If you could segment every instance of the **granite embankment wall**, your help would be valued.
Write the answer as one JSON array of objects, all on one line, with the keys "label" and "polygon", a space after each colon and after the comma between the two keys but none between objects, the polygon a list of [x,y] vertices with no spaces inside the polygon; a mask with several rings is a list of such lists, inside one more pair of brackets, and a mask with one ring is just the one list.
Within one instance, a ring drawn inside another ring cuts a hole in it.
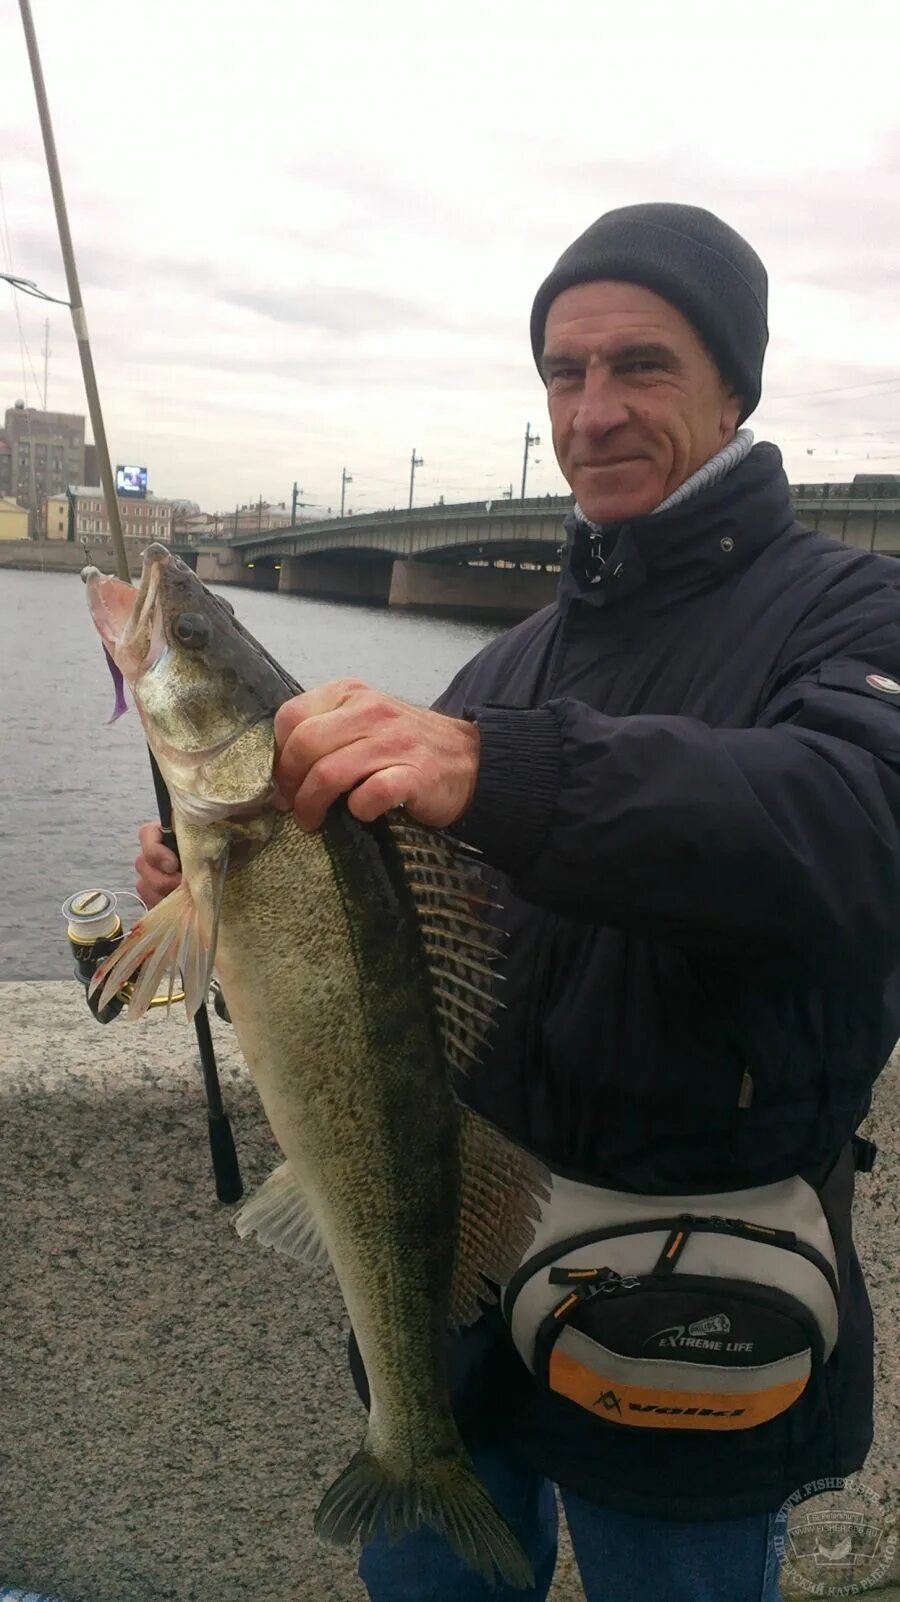
[{"label": "granite embankment wall", "polygon": [[[115,573],[116,564],[110,536],[92,535],[87,542],[89,556],[81,543],[51,540],[0,541],[0,568],[7,568],[57,572],[80,571],[89,561],[104,572]],[[141,569],[141,553],[146,548],[147,539],[126,538],[125,543],[131,573],[139,576]]]}]

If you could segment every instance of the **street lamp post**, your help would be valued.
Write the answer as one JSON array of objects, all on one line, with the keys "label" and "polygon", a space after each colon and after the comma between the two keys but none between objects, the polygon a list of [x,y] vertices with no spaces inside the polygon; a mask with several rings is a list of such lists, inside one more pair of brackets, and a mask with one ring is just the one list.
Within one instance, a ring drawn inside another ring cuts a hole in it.
[{"label": "street lamp post", "polygon": [[303,507],[315,506],[317,503],[304,502],[299,498],[303,495],[303,491],[296,481],[293,483],[291,510],[291,526],[296,525],[298,508]]},{"label": "street lamp post", "polygon": [[409,497],[408,510],[412,511],[413,499],[415,470],[417,466],[424,465],[423,458],[416,456],[416,448],[413,448],[411,456],[411,467]]},{"label": "street lamp post", "polygon": [[530,434],[530,422],[526,426],[522,475],[521,498],[524,502],[529,452],[531,445],[540,445],[540,436]]},{"label": "street lamp post", "polygon": [[348,474],[346,467],[342,470],[341,487],[341,506],[340,515],[343,519],[344,514],[346,490],[346,486],[353,481],[352,475]]}]

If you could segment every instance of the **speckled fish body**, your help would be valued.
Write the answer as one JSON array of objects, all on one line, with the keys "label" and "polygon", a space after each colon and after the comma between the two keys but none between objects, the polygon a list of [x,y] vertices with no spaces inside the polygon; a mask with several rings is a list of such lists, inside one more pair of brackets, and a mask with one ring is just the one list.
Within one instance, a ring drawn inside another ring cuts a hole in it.
[{"label": "speckled fish body", "polygon": [[520,1548],[473,1473],[451,1413],[446,1377],[447,1326],[477,1317],[489,1281],[505,1279],[530,1241],[545,1178],[538,1164],[458,1102],[453,1073],[473,1056],[490,1019],[495,942],[473,913],[474,877],[443,839],[397,815],[374,826],[359,825],[342,805],[332,809],[323,829],[307,834],[273,804],[274,711],[297,687],[166,548],[150,547],[137,598],[116,580],[89,577],[90,606],[105,643],[129,682],[150,743],[170,788],[184,883],[137,926],[101,975],[106,994],[137,975],[131,1011],[139,1014],[166,972],[183,974],[189,1012],[204,1000],[214,959],[234,1028],[285,1162],[242,1210],[237,1228],[296,1258],[331,1259],[360,1347],[371,1391],[369,1426],[362,1447],[325,1497],[316,1518],[317,1533],[340,1544],[368,1540],[381,1520],[392,1534],[429,1522],[476,1571],[525,1587],[531,1574]]}]

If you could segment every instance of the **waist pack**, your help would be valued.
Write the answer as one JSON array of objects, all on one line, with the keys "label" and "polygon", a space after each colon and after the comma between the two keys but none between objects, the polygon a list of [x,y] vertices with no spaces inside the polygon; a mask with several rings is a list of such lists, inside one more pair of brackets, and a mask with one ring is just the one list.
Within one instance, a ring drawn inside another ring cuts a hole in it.
[{"label": "waist pack", "polygon": [[607,1190],[556,1175],[529,1253],[501,1294],[501,1306],[518,1352],[539,1382],[605,1420],[620,1427],[693,1430],[740,1430],[755,1427],[786,1411],[802,1394],[816,1368],[827,1361],[837,1341],[839,1284],[835,1246],[818,1190],[799,1175],[765,1186],[717,1194],[648,1197]]}]

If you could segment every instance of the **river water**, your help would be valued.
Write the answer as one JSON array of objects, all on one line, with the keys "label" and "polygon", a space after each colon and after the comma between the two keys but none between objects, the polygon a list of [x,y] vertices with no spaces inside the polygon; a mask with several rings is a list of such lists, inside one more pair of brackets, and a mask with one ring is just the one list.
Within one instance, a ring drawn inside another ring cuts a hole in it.
[{"label": "river water", "polygon": [[[86,887],[133,888],[137,826],[154,815],[153,789],[140,724],[134,711],[109,726],[114,691],[77,575],[0,571],[0,979],[67,977],[73,970],[59,908],[68,895]],[[309,685],[350,674],[423,705],[435,699],[457,669],[504,625],[455,621],[231,588],[226,593],[242,622],[301,683]]]}]

